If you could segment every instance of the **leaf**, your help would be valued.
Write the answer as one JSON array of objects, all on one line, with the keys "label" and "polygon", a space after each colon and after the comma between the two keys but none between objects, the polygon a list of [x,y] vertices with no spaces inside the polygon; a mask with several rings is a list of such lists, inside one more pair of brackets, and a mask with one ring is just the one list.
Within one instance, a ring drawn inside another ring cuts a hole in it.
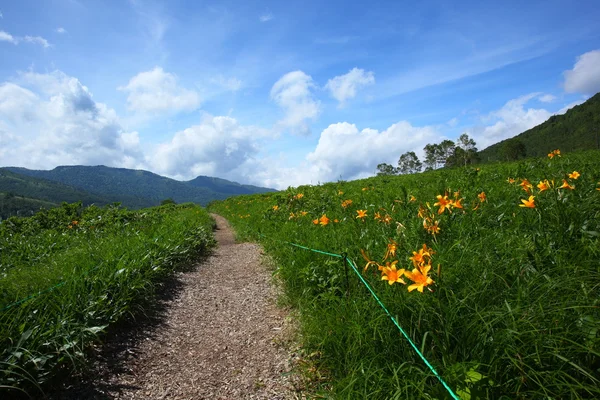
[{"label": "leaf", "polygon": [[88,332],[92,332],[90,333],[96,334],[104,330],[108,325],[104,325],[102,326],[98,326],[86,328],[82,331]]}]

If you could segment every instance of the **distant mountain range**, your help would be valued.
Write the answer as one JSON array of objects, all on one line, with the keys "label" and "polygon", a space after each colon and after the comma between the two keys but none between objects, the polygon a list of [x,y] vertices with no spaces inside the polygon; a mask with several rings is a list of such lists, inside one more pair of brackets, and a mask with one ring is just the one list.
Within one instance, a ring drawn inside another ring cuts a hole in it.
[{"label": "distant mountain range", "polygon": [[501,161],[502,160],[544,156],[554,149],[559,149],[564,152],[580,150],[600,149],[600,92],[580,105],[574,107],[562,115],[554,115],[543,123],[512,138],[494,144],[479,152],[481,162]]},{"label": "distant mountain range", "polygon": [[184,182],[171,179],[147,171],[101,166],[60,166],[50,170],[33,170],[17,167],[0,168],[0,206],[0,215],[4,218],[9,215],[14,215],[20,204],[23,206],[21,214],[30,213],[32,209],[39,209],[40,201],[44,202],[44,206],[57,205],[64,201],[69,202],[82,201],[84,205],[94,204],[103,205],[115,202],[121,202],[123,206],[134,209],[158,205],[162,200],[171,199],[178,203],[193,202],[204,205],[213,200],[220,200],[231,196],[276,191],[273,189],[241,184],[223,179],[203,176]]}]

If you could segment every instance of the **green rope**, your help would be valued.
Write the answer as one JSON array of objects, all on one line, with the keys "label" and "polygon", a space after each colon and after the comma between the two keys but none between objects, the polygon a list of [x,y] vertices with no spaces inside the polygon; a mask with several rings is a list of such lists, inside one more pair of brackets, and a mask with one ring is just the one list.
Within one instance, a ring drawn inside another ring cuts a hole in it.
[{"label": "green rope", "polygon": [[[434,375],[438,379],[454,400],[461,400],[453,391],[422,353],[400,325],[395,317],[390,312],[376,294],[371,285],[367,282],[359,271],[355,263],[349,258],[345,256],[303,246],[295,243],[274,239],[274,240],[289,244],[290,245],[317,253],[340,258],[344,258],[352,268],[355,273],[368,290],[379,305],[381,307],[411,346]],[[259,233],[259,235],[266,238],[266,236]]]}]

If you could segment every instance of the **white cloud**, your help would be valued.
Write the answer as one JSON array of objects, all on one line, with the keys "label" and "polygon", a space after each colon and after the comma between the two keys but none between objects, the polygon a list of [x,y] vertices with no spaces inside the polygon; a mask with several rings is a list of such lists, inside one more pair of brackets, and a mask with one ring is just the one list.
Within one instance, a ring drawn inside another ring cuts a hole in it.
[{"label": "white cloud", "polygon": [[67,33],[66,29],[62,27],[58,27],[55,31],[60,34],[64,34]]},{"label": "white cloud", "polygon": [[12,43],[16,45],[17,43],[18,45],[18,40],[10,34],[4,31],[0,31],[0,41],[4,41]]},{"label": "white cloud", "polygon": [[492,112],[482,118],[482,121],[488,125],[476,126],[466,131],[474,138],[479,149],[483,149],[495,143],[519,134],[544,122],[553,114],[544,109],[525,108],[526,103],[535,98],[539,98],[539,93],[532,93],[509,101],[500,109]]},{"label": "white cloud", "polygon": [[348,180],[362,178],[373,175],[378,164],[384,162],[396,165],[400,155],[408,151],[414,151],[420,154],[424,145],[430,141],[439,139],[440,133],[433,127],[415,127],[406,121],[401,121],[380,132],[369,128],[359,131],[356,125],[344,122],[329,125],[321,134],[318,144],[313,152],[309,153],[306,158],[312,178],[322,182],[340,179]]},{"label": "white cloud", "polygon": [[91,92],[76,79],[58,71],[48,74],[38,74],[30,72],[21,75],[16,83],[6,82],[0,84],[0,128],[3,137],[13,137],[4,147],[3,164],[33,168],[52,168],[58,165],[95,165],[102,164],[110,166],[135,167],[142,165],[143,158],[138,145],[134,140],[136,133],[127,133],[122,130],[116,113],[105,105],[94,101]]},{"label": "white cloud", "polygon": [[51,45],[45,38],[38,36],[30,36],[28,35],[24,37],[16,37],[5,31],[0,31],[0,41],[6,41],[12,43],[16,45],[22,42],[32,43],[41,45],[45,48],[51,47]]},{"label": "white cloud", "polygon": [[271,98],[285,111],[285,115],[284,119],[279,121],[278,125],[284,128],[290,128],[293,134],[308,135],[311,131],[307,121],[316,119],[320,112],[320,104],[313,96],[311,91],[316,87],[311,77],[302,71],[293,71],[282,76],[273,86],[270,93]]},{"label": "white cloud", "polygon": [[556,100],[556,96],[549,94],[545,94],[538,97],[538,99],[542,102],[546,103],[550,103]]},{"label": "white cloud", "polygon": [[37,36],[24,36],[23,41],[30,43],[38,44],[42,45],[45,49],[51,46],[49,42],[45,39],[43,37]]},{"label": "white cloud", "polygon": [[325,88],[329,90],[332,97],[339,101],[340,107],[344,105],[345,101],[355,97],[357,89],[375,83],[375,80],[373,72],[366,72],[362,69],[354,68],[344,75],[337,76],[329,80],[325,86]]},{"label": "white cloud", "polygon": [[264,130],[250,126],[242,126],[234,118],[223,116],[206,116],[201,123],[176,133],[170,141],[159,145],[154,152],[148,159],[148,164],[160,173],[178,179],[190,179],[200,175],[236,177],[247,176],[250,172],[243,166],[255,157],[259,150],[256,140],[267,134]]},{"label": "white cloud", "polygon": [[160,67],[155,67],[153,70],[140,73],[133,77],[126,86],[117,88],[128,93],[127,103],[129,109],[135,112],[146,113],[157,113],[187,111],[192,111],[198,108],[200,104],[200,99],[198,94],[194,91],[178,86],[176,76],[166,72]]},{"label": "white cloud", "polygon": [[272,13],[269,12],[264,14],[259,17],[260,22],[267,22],[273,19],[273,17]]},{"label": "white cloud", "polygon": [[578,57],[576,62],[572,70],[568,70],[564,72],[565,81],[564,84],[565,91],[571,93],[575,92],[592,95],[600,91],[600,50],[593,50]]}]

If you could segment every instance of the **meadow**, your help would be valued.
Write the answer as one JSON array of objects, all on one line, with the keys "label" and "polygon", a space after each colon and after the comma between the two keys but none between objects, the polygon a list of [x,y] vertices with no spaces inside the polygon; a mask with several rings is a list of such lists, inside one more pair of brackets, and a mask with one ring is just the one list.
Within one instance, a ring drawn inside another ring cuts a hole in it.
[{"label": "meadow", "polygon": [[85,367],[87,348],[99,339],[114,324],[143,312],[158,289],[158,284],[176,269],[190,263],[209,250],[214,244],[212,229],[214,222],[205,209],[193,204],[169,205],[133,211],[121,208],[118,204],[101,207],[64,203],[61,207],[40,212],[29,218],[10,218],[0,223],[0,393],[9,396],[23,395],[42,396],[46,387],[60,376]]},{"label": "meadow", "polygon": [[383,176],[360,180],[299,187],[276,193],[236,197],[210,204],[209,209],[230,219],[240,239],[259,241],[276,262],[276,274],[285,282],[285,300],[299,310],[301,339],[304,354],[310,355],[317,393],[336,398],[440,399],[452,396],[419,357],[344,259],[300,248],[290,243],[345,256],[357,264],[361,275],[456,396],[462,399],[600,398],[600,151],[563,154],[556,150],[543,158],[440,170],[404,176]]}]

